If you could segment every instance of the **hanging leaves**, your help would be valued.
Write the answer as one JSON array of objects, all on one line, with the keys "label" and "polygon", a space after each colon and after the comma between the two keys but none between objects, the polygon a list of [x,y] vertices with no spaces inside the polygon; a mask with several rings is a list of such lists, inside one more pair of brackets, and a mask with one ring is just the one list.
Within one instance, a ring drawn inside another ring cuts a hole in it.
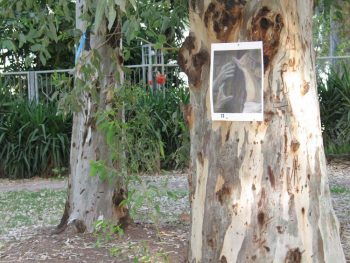
[{"label": "hanging leaves", "polygon": [[[43,68],[47,63],[51,63],[48,67],[72,67],[65,65],[74,60],[73,51],[74,53],[74,45],[73,30],[75,26],[75,20],[74,3],[70,0],[61,0],[57,1],[49,0],[38,1],[34,0],[0,0],[0,46],[4,55],[0,57],[0,65],[6,70],[24,70],[28,68]],[[48,61],[51,57],[55,57],[52,61]],[[58,62],[62,65],[52,65]]]},{"label": "hanging leaves", "polygon": [[104,18],[106,18],[108,22],[108,30],[112,30],[111,29],[117,18],[117,10],[120,9],[123,13],[127,13],[127,4],[130,3],[135,11],[137,9],[136,2],[135,0],[100,0],[96,2],[96,10],[94,26],[94,32],[96,33],[100,27],[102,22]]},{"label": "hanging leaves", "polygon": [[100,26],[103,19],[107,4],[107,0],[100,0],[97,5],[95,18],[94,29],[95,34],[98,30]]}]

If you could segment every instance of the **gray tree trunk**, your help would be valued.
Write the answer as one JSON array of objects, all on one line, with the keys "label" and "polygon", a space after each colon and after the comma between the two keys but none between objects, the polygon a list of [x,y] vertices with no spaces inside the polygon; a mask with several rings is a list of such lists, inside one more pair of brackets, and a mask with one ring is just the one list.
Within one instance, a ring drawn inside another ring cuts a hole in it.
[{"label": "gray tree trunk", "polygon": [[[118,87],[123,78],[121,67],[122,60],[119,55],[121,39],[120,25],[117,21],[112,29],[114,34],[113,37],[106,38],[107,31],[105,22],[101,27],[101,30],[96,34],[88,34],[87,43],[86,47],[90,47],[92,51],[84,51],[82,55],[88,58],[85,60],[80,60],[76,66],[76,79],[84,78],[82,72],[83,63],[92,63],[86,53],[96,50],[101,59],[98,73],[92,74],[84,82],[99,83],[92,87],[95,91],[88,91],[84,91],[81,100],[84,103],[80,112],[74,114],[71,148],[70,171],[68,190],[68,199],[66,205],[65,212],[58,228],[63,229],[68,224],[74,225],[79,232],[89,231],[93,231],[94,222],[101,216],[110,223],[117,224],[127,224],[128,216],[127,208],[118,206],[122,200],[124,200],[127,190],[121,177],[116,177],[111,182],[103,181],[97,176],[93,177],[89,175],[90,169],[90,162],[101,160],[108,161],[110,156],[110,152],[106,143],[105,136],[96,128],[96,113],[109,107],[109,96],[111,89]],[[85,23],[79,17],[87,8],[84,0],[79,0],[76,5],[76,14],[77,28],[83,32],[87,30]],[[93,92],[97,92],[98,97],[97,102],[92,95]],[[120,72],[120,79],[115,78],[115,72]],[[118,165],[106,162],[108,166],[114,166],[119,169]]]},{"label": "gray tree trunk", "polygon": [[[312,43],[312,1],[266,0],[236,1],[211,0],[192,0],[190,4],[190,15],[191,33],[182,46],[179,56],[179,64],[189,77],[191,93],[191,105],[186,112],[191,134],[191,159],[193,171],[190,180],[192,213],[191,218],[192,222],[188,262],[264,262],[298,262],[345,262],[339,235],[339,225],[332,208],[321,132],[318,97],[316,89],[315,70],[315,61]],[[256,41],[262,39],[264,47],[264,122],[220,122],[211,120],[209,89],[210,44],[222,42]]]}]

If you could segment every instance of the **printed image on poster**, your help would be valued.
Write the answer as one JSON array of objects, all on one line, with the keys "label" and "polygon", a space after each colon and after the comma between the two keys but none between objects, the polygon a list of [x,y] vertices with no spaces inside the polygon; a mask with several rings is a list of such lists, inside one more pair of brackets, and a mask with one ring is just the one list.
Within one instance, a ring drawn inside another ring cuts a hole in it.
[{"label": "printed image on poster", "polygon": [[210,80],[210,94],[212,119],[220,121],[263,121],[263,58],[262,41],[258,42],[246,42],[230,43],[212,44],[211,57]]}]

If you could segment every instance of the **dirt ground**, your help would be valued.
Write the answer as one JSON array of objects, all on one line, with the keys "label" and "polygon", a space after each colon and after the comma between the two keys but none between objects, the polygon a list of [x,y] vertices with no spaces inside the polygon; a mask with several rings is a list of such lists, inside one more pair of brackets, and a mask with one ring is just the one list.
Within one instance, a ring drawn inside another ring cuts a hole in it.
[{"label": "dirt ground", "polygon": [[158,234],[156,229],[151,225],[142,225],[136,224],[128,227],[128,228],[123,236],[114,238],[108,241],[102,240],[98,247],[96,243],[99,237],[91,234],[77,234],[70,230],[58,235],[52,234],[53,227],[38,230],[36,235],[28,239],[17,242],[13,242],[8,245],[5,251],[0,254],[0,262],[80,262],[84,263],[97,262],[116,262],[120,263],[139,262],[184,262],[186,253],[188,226],[170,226],[160,228]]},{"label": "dirt ground", "polygon": [[[135,262],[169,262],[180,263],[185,262],[189,230],[189,222],[188,207],[177,221],[182,223],[164,225],[157,229],[151,224],[134,224],[128,228],[122,237],[113,237],[108,243],[99,236],[94,234],[76,234],[71,230],[58,235],[52,235],[53,226],[29,231],[25,238],[6,243],[4,247],[0,248],[0,262],[116,262],[120,263]],[[350,262],[350,162],[342,161],[332,161],[328,166],[330,186],[332,190],[332,198],[334,209],[340,222],[342,244],[348,262]],[[35,191],[43,187],[47,188],[54,187],[54,189],[65,187],[65,182],[54,182],[46,180],[35,180],[34,184],[30,182],[10,182],[0,181],[0,191],[28,189]],[[173,183],[175,187],[187,185],[186,176],[174,176]],[[167,259],[164,255],[168,255]]]}]

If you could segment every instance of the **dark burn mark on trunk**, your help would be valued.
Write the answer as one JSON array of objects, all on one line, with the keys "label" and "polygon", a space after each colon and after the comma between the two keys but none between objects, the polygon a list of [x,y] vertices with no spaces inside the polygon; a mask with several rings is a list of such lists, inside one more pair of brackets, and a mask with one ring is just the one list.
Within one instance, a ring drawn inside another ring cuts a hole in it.
[{"label": "dark burn mark on trunk", "polygon": [[284,153],[286,154],[288,150],[288,145],[287,147],[288,143],[288,139],[286,131],[285,130],[284,137]]},{"label": "dark burn mark on trunk", "polygon": [[241,21],[242,21],[243,15],[242,16],[244,6],[246,3],[246,1],[238,0],[229,0],[225,1],[219,0],[218,1],[210,3],[204,15],[204,21],[205,25],[208,29],[214,31],[217,39],[223,42],[227,41],[233,31],[234,32],[238,28]]},{"label": "dark burn mark on trunk", "polygon": [[189,105],[183,105],[181,108],[183,113],[183,117],[187,126],[188,126],[189,130],[191,130],[193,126],[194,118],[193,120],[192,112],[193,108],[191,104],[187,104]]},{"label": "dark burn mark on trunk", "polygon": [[196,8],[196,0],[190,0],[190,6],[192,10],[195,10]]},{"label": "dark burn mark on trunk", "polygon": [[112,202],[114,206],[114,211],[115,211],[114,215],[116,216],[118,220],[118,224],[119,224],[124,228],[128,225],[130,224],[131,220],[129,216],[127,207],[121,203],[127,198],[126,193],[126,191],[122,188],[120,188],[118,192],[116,191],[115,190],[112,198]]},{"label": "dark burn mark on trunk", "polygon": [[199,88],[201,81],[202,68],[204,65],[209,63],[210,57],[208,52],[202,45],[198,52],[196,53],[196,39],[192,32],[185,40],[182,46],[179,51],[178,58],[178,62],[181,70],[187,74],[190,84],[194,86],[195,88]]},{"label": "dark burn mark on trunk", "polygon": [[221,205],[223,205],[225,200],[229,200],[230,196],[232,192],[232,185],[229,184],[225,182],[221,189],[216,193],[216,195]]},{"label": "dark burn mark on trunk", "polygon": [[59,225],[57,225],[55,229],[54,229],[52,233],[55,234],[59,234],[63,232],[66,229],[68,221],[70,214],[70,209],[69,200],[66,200],[64,211],[63,215],[60,221]]},{"label": "dark burn mark on trunk", "polygon": [[259,13],[261,16],[265,16],[271,11],[267,6],[263,6],[259,12]]},{"label": "dark burn mark on trunk", "polygon": [[278,51],[279,46],[280,42],[280,34],[284,25],[283,20],[281,15],[270,10],[267,6],[263,6],[252,19],[252,24],[250,34],[250,38],[254,41],[259,41],[259,40],[263,41],[264,62],[264,66],[265,72]]},{"label": "dark burn mark on trunk", "polygon": [[270,248],[268,246],[264,246],[264,247],[266,251],[266,252],[270,252]]},{"label": "dark burn mark on trunk", "polygon": [[268,166],[268,174],[270,183],[272,188],[275,189],[275,177],[272,169],[271,166]]},{"label": "dark burn mark on trunk", "polygon": [[310,88],[310,86],[309,82],[304,81],[302,86],[301,88],[301,92],[302,96],[306,95],[308,92]]},{"label": "dark burn mark on trunk", "polygon": [[300,146],[300,145],[299,141],[295,140],[292,140],[291,144],[291,148],[294,153],[297,152]]},{"label": "dark burn mark on trunk", "polygon": [[272,24],[268,19],[264,18],[263,17],[260,21],[260,27],[263,29],[267,30]]},{"label": "dark burn mark on trunk", "polygon": [[227,142],[229,140],[230,136],[230,129],[228,129],[228,132],[227,130],[225,141]]},{"label": "dark burn mark on trunk", "polygon": [[264,212],[260,211],[257,216],[259,226],[262,227],[264,225],[265,221],[265,216]]},{"label": "dark burn mark on trunk", "polygon": [[228,262],[225,256],[222,256],[220,260],[220,263],[227,263]]},{"label": "dark burn mark on trunk", "polygon": [[204,64],[209,61],[209,55],[207,51],[205,50],[201,50],[196,54],[194,55],[192,59],[192,63],[193,67],[197,69],[201,69]]},{"label": "dark burn mark on trunk", "polygon": [[268,123],[274,118],[272,117],[276,114],[274,112],[270,110],[271,111],[265,111],[264,114],[264,120],[267,124]]},{"label": "dark burn mark on trunk", "polygon": [[302,254],[299,249],[300,248],[294,248],[296,249],[292,249],[288,250],[286,257],[284,262],[287,263],[300,263],[302,258]]},{"label": "dark burn mark on trunk", "polygon": [[73,223],[73,225],[77,233],[84,233],[86,230],[86,226],[82,220],[74,220]]},{"label": "dark burn mark on trunk", "polygon": [[208,245],[213,248],[215,247],[215,241],[211,238],[210,237],[207,241]]},{"label": "dark burn mark on trunk", "polygon": [[120,46],[121,30],[121,26],[120,19],[118,18],[116,18],[112,27],[111,26],[111,30],[108,31],[107,36],[107,43],[114,49],[119,48]]},{"label": "dark burn mark on trunk", "polygon": [[276,228],[278,233],[281,234],[285,233],[284,232],[284,230],[282,226],[277,226]]},{"label": "dark burn mark on trunk", "polygon": [[266,193],[264,188],[261,189],[260,198],[258,202],[258,206],[259,208],[262,207],[263,203],[264,204],[266,200]]},{"label": "dark burn mark on trunk", "polygon": [[204,165],[204,161],[202,152],[198,152],[197,154],[197,158],[199,162],[202,166]]},{"label": "dark burn mark on trunk", "polygon": [[204,10],[204,2],[202,1],[194,0],[190,0],[190,7],[194,12],[198,13],[200,17],[201,17]]},{"label": "dark burn mark on trunk", "polygon": [[121,188],[119,191],[120,192],[114,192],[113,197],[112,196],[113,203],[116,207],[120,205],[121,204],[124,199],[125,201],[125,193],[124,189]]}]

